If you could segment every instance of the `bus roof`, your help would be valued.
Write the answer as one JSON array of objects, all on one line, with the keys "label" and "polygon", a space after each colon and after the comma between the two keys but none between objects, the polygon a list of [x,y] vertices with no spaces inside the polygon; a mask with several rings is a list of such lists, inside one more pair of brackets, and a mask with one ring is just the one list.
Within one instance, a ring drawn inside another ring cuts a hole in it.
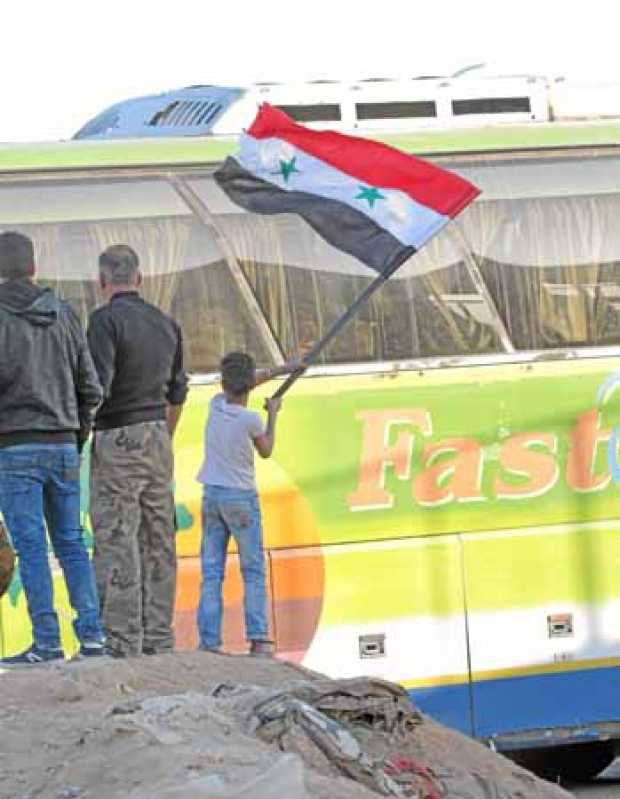
[{"label": "bus roof", "polygon": [[[235,139],[219,139],[203,137],[117,140],[103,141],[74,141],[0,145],[0,173],[8,173],[57,169],[104,168],[132,166],[182,165],[216,163],[235,151],[237,145]],[[620,122],[614,123],[586,124],[534,123],[530,125],[491,127],[459,130],[438,130],[376,136],[372,137],[408,152],[419,154],[432,154],[575,147],[582,146],[620,145]]]}]

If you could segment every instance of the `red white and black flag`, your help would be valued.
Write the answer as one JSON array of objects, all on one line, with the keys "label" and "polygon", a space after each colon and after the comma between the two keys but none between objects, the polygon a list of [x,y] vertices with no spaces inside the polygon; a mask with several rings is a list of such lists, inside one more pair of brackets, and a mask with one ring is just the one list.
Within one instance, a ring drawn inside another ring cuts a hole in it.
[{"label": "red white and black flag", "polygon": [[329,131],[310,130],[296,123],[280,110],[264,103],[250,128],[241,138],[239,154],[227,159],[215,174],[215,179],[232,201],[247,211],[260,214],[294,213],[300,215],[330,244],[354,256],[379,273],[387,276],[393,272],[476,197],[480,190],[455,174],[378,142]]}]

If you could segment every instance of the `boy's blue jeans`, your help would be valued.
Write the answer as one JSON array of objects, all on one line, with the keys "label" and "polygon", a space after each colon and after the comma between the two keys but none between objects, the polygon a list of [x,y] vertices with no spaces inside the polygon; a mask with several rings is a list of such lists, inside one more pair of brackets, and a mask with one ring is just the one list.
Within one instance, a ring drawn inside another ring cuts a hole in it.
[{"label": "boy's blue jeans", "polygon": [[53,601],[53,583],[49,561],[45,522],[53,550],[63,571],[71,605],[77,613],[73,628],[80,642],[101,642],[104,637],[99,618],[99,608],[93,572],[80,525],[79,457],[76,446],[71,444],[24,444],[0,448],[0,508],[10,533],[13,545],[19,560],[19,568],[33,630],[34,644],[41,649],[56,649],[61,647],[59,624]]},{"label": "boy's blue jeans", "polygon": [[203,494],[202,515],[203,534],[201,550],[202,582],[198,616],[199,646],[209,648],[219,647],[221,643],[222,601],[222,586],[225,570],[227,547],[231,534],[237,543],[244,586],[244,614],[247,640],[264,640],[268,638],[264,559],[260,505],[255,491],[205,485]]}]

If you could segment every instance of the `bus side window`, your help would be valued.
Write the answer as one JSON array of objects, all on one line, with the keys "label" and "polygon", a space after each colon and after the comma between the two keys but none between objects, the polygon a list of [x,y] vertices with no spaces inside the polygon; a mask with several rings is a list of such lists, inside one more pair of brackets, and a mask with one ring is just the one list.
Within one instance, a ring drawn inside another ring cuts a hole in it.
[{"label": "bus side window", "polygon": [[[461,254],[447,238],[434,243],[409,261],[363,306],[322,355],[322,363],[371,362],[501,351],[488,307],[477,292]],[[328,245],[299,217],[291,215],[263,216],[227,213],[218,219],[269,324],[286,356],[302,353],[325,334],[331,324],[342,315],[374,278],[374,273],[358,261]],[[203,193],[207,199],[207,185],[203,185]]]},{"label": "bus side window", "polygon": [[31,237],[34,242],[40,283],[51,287],[72,305],[85,324],[90,313],[102,301],[98,289],[98,257],[102,250],[114,243],[128,243],[138,254],[143,274],[144,297],[175,317],[183,329],[187,369],[193,372],[217,372],[220,358],[231,349],[243,349],[252,353],[260,365],[271,364],[273,360],[242,298],[211,232],[167,181],[157,177],[129,178],[70,178],[47,175],[44,181],[30,180],[3,184],[0,188],[0,230],[17,230]]},{"label": "bus side window", "polygon": [[606,194],[597,196],[583,196],[544,198],[511,201],[509,215],[503,203],[495,203],[494,215],[499,216],[506,211],[503,224],[497,224],[495,233],[476,255],[484,278],[516,347],[525,350],[580,346],[608,346],[620,343],[620,242],[617,223],[620,213],[620,195]]},{"label": "bus side window", "polygon": [[465,262],[461,260],[447,268],[436,270],[412,279],[411,293],[414,298],[414,306],[420,332],[420,354],[427,357],[501,352],[502,348],[495,327],[492,313],[485,299],[477,291]]}]

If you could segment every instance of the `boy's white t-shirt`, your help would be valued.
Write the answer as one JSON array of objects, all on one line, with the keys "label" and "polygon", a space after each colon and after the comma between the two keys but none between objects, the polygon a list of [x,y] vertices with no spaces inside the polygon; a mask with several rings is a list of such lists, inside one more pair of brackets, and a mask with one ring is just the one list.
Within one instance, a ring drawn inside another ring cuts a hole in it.
[{"label": "boy's white t-shirt", "polygon": [[211,400],[204,438],[205,458],[197,477],[198,481],[204,484],[248,490],[256,490],[254,463],[254,450],[253,439],[264,434],[265,430],[262,419],[259,414],[240,405],[227,402],[226,394],[220,393]]}]

